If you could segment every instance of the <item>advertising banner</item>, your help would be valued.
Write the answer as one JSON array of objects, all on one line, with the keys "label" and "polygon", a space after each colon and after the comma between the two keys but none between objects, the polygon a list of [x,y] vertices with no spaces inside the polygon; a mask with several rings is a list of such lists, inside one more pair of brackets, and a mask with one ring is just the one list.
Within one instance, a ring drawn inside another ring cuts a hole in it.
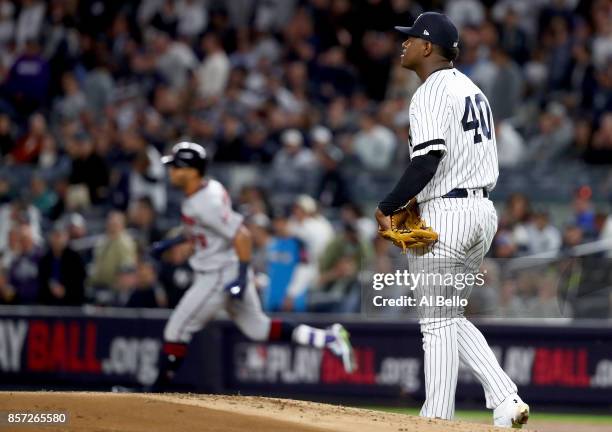
[{"label": "advertising banner", "polygon": [[[339,360],[328,351],[280,343],[268,344],[248,341],[229,321],[215,321],[193,339],[186,362],[177,377],[177,386],[188,391],[211,392],[312,395],[343,398],[424,399],[422,342],[418,325],[413,322],[366,322],[354,320],[345,323],[351,333],[359,366],[354,374],[346,375]],[[30,312],[10,314],[4,308],[0,317],[0,383],[11,388],[42,388],[109,389],[114,385],[139,387],[151,384],[156,377],[166,312],[146,318],[135,312],[94,314],[65,309],[42,313],[35,307]],[[607,404],[612,400],[612,330],[607,326],[563,325],[508,325],[478,323],[480,328],[506,371],[519,387],[521,394],[530,400],[554,403]],[[469,371],[460,369],[456,398],[475,400],[483,398],[481,386]],[[321,327],[329,324],[311,316],[310,324]]]},{"label": "advertising banner", "polygon": [[[422,400],[424,396],[423,365],[423,354],[419,329],[416,324],[384,323],[357,323],[346,327],[351,333],[360,369],[350,376],[345,373],[339,360],[327,352],[283,344],[272,345],[248,342],[233,331],[225,335],[231,355],[227,362],[234,365],[227,369],[227,389],[232,390],[265,392],[272,391],[342,395],[348,397],[406,397]],[[529,400],[564,403],[606,404],[612,400],[612,333],[609,328],[590,327],[479,325],[504,369],[517,384],[522,395]],[[460,366],[457,394],[458,399],[484,399],[482,388],[471,372]]]}]

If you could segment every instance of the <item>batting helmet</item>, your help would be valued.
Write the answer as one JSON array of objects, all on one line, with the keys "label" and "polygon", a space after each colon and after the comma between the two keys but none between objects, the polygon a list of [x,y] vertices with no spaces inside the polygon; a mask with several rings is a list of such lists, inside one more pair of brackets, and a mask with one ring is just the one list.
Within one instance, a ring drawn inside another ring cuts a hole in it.
[{"label": "batting helmet", "polygon": [[197,169],[200,174],[204,175],[206,171],[207,161],[207,154],[205,149],[201,145],[191,142],[179,142],[173,146],[171,155],[169,155],[162,157],[162,163],[180,168],[188,167]]}]

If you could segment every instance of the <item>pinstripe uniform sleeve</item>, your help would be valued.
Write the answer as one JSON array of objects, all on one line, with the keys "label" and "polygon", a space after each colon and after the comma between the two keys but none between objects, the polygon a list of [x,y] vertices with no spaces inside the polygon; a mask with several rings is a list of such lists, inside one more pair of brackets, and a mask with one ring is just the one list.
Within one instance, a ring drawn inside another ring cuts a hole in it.
[{"label": "pinstripe uniform sleeve", "polygon": [[447,96],[441,85],[436,86],[427,86],[417,93],[411,102],[409,111],[410,119],[411,147],[411,158],[424,155],[432,151],[441,151],[444,158],[448,149],[444,138],[448,120],[447,111]]}]

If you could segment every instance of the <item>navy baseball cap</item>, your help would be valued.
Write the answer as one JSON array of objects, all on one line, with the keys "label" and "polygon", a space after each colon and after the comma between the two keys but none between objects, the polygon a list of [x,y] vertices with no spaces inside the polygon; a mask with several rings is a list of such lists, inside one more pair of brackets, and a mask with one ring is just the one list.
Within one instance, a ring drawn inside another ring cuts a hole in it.
[{"label": "navy baseball cap", "polygon": [[426,12],[418,16],[412,27],[395,26],[395,29],[410,36],[423,39],[447,49],[458,48],[459,37],[458,30],[446,15],[435,12]]},{"label": "navy baseball cap", "polygon": [[184,168],[188,167],[197,169],[200,173],[204,173],[206,167],[207,155],[206,150],[201,145],[190,142],[181,142],[173,146],[171,155],[164,156],[161,160],[163,164],[174,166],[178,168]]}]

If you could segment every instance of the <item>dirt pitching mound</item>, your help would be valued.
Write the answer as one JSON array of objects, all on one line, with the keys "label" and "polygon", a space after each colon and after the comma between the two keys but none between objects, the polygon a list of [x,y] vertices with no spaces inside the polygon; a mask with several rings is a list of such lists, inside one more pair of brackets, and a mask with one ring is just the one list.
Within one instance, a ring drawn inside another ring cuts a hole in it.
[{"label": "dirt pitching mound", "polygon": [[504,430],[485,425],[470,423],[423,419],[419,417],[301,401],[258,397],[180,394],[142,394],[75,392],[0,392],[0,412],[66,412],[69,416],[68,425],[40,427],[40,425],[11,427],[5,423],[0,425],[2,431],[42,430],[46,432],[58,431],[133,432],[197,431],[212,432],[366,432],[372,431],[383,432],[397,431],[414,432],[479,432]]}]

